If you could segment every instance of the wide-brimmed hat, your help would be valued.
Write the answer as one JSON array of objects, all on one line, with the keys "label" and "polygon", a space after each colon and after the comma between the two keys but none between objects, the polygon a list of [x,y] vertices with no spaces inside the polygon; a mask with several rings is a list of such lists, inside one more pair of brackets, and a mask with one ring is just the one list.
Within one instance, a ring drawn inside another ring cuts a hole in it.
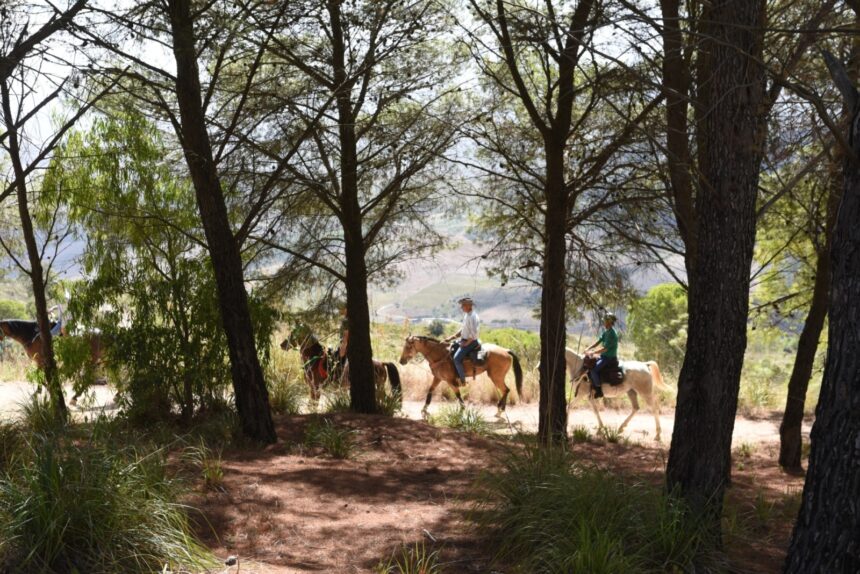
[{"label": "wide-brimmed hat", "polygon": [[466,303],[470,304],[474,304],[474,302],[472,298],[467,296],[462,298],[458,300],[458,304],[462,304]]},{"label": "wide-brimmed hat", "polygon": [[611,313],[606,313],[603,318],[605,320],[609,320],[613,322],[613,323],[617,322],[617,318],[615,314]]}]

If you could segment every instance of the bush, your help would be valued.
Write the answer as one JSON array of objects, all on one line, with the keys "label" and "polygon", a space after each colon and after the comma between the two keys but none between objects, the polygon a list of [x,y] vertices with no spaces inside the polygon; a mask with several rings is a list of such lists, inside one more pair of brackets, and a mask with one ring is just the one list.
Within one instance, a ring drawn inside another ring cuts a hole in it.
[{"label": "bush", "polygon": [[184,507],[177,503],[178,484],[165,475],[165,454],[161,451],[139,452],[130,448],[103,447],[93,443],[64,442],[56,438],[32,435],[27,438],[26,452],[0,479],[0,571],[5,565],[16,572],[86,572],[90,573],[149,572],[185,568],[201,569],[214,564],[209,552],[194,539]]},{"label": "bush", "polygon": [[438,550],[429,551],[423,541],[410,546],[401,546],[399,553],[395,552],[386,562],[380,562],[374,570],[374,574],[441,574],[442,570],[439,560]]},{"label": "bush", "polygon": [[491,434],[491,429],[490,425],[483,416],[480,411],[472,407],[462,408],[457,405],[446,405],[433,414],[429,418],[429,422],[435,426],[450,428],[480,435]]},{"label": "bush", "polygon": [[528,447],[506,459],[502,472],[487,473],[478,481],[478,501],[470,517],[496,549],[496,561],[516,566],[513,571],[535,574],[583,572],[596,573],[660,573],[678,571],[691,571],[694,560],[700,565],[716,559],[713,542],[702,525],[692,520],[681,501],[668,495],[659,487],[627,481],[602,470],[574,463],[569,454],[561,451]]},{"label": "bush", "polygon": [[654,360],[665,370],[677,371],[683,363],[687,333],[687,292],[679,285],[672,282],[653,286],[646,295],[635,300],[631,305],[628,321],[630,338],[637,347],[636,358],[643,361]]},{"label": "bush", "polygon": [[304,444],[305,448],[320,448],[334,458],[343,459],[349,458],[353,453],[356,447],[354,439],[355,431],[337,427],[330,419],[324,418],[320,419],[314,418],[307,425],[305,429]]}]

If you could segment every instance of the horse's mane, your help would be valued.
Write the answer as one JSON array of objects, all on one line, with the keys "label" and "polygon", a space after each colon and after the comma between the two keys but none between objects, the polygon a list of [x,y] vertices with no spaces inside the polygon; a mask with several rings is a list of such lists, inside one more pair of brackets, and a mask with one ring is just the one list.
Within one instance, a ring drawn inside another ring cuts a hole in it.
[{"label": "horse's mane", "polygon": [[443,342],[438,339],[433,337],[420,335],[415,335],[414,338],[435,343],[437,343],[441,344]]},{"label": "horse's mane", "polygon": [[35,321],[15,320],[4,320],[0,322],[7,326],[10,336],[24,339],[28,342],[32,341],[39,333],[38,325]]}]

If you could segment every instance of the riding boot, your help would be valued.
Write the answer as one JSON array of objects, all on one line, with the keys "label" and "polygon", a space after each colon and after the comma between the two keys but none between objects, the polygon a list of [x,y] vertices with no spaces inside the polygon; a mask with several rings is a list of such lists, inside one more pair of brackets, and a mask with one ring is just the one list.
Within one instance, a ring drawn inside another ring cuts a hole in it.
[{"label": "riding boot", "polygon": [[595,399],[603,398],[604,396],[603,392],[602,391],[602,386],[593,386],[592,384],[592,397]]}]

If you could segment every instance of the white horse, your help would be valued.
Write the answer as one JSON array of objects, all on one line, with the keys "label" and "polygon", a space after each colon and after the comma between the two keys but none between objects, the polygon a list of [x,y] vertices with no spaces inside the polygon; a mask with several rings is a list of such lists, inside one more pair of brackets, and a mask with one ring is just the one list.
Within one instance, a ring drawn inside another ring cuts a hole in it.
[{"label": "white horse", "polygon": [[[657,363],[653,361],[644,362],[636,361],[619,361],[625,373],[622,383],[614,386],[607,384],[601,385],[604,396],[610,398],[627,394],[632,404],[632,411],[619,428],[619,433],[623,430],[639,409],[638,396],[642,396],[647,403],[654,416],[656,425],[656,441],[660,441],[661,435],[659,398],[655,388],[667,390],[671,389],[664,382]],[[592,408],[597,417],[600,429],[604,426],[597,407],[597,402],[591,395],[591,383],[586,372],[583,368],[583,357],[567,347],[565,356],[567,367],[571,380],[573,396],[570,401],[568,407],[582,397],[587,397]]]}]

